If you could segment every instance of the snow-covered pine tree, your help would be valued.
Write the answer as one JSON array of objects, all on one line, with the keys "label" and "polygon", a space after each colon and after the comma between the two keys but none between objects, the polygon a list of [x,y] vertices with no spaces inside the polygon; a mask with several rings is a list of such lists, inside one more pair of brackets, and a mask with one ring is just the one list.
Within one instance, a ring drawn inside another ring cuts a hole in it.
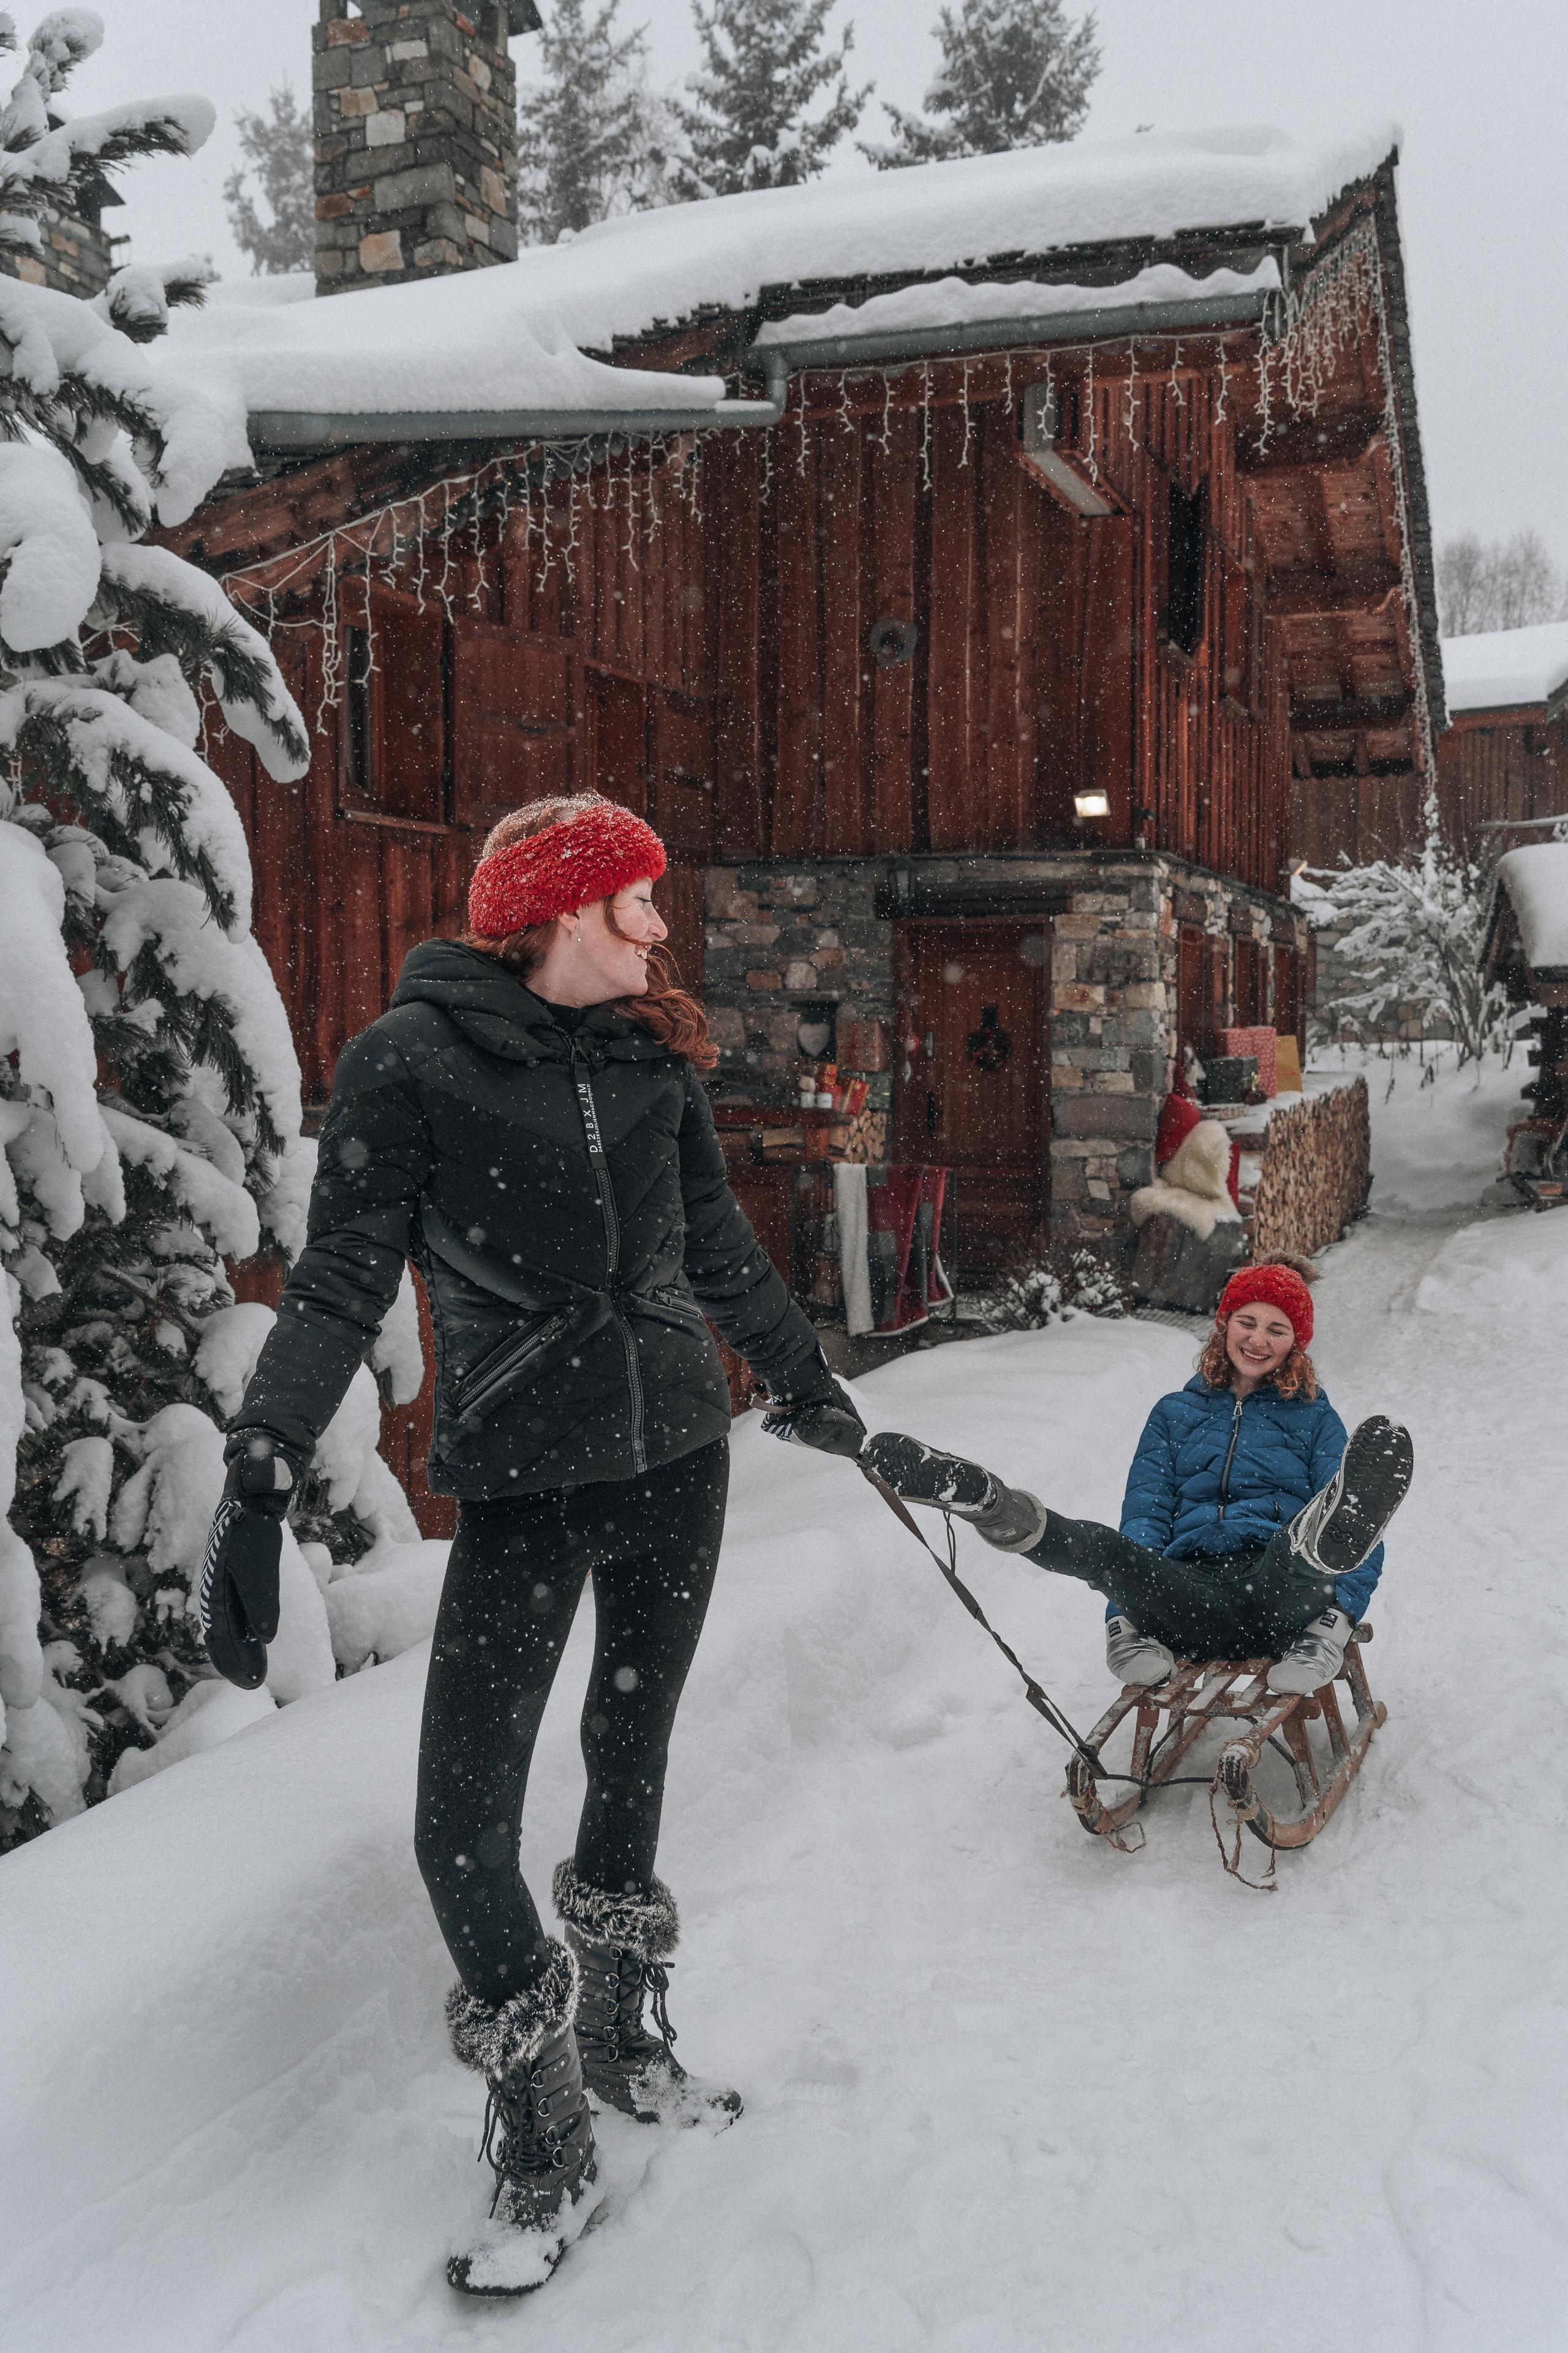
[{"label": "snow-covered pine tree", "polygon": [[[222,1260],[299,1249],[312,1147],[301,1145],[298,1066],[277,987],[249,929],[251,871],[237,810],[197,750],[204,692],[279,778],[303,773],[308,740],[266,644],[232,609],[218,585],[166,550],[136,544],[151,522],[182,521],[227,467],[248,462],[241,420],[212,407],[153,347],[173,301],[199,298],[203,269],[124,269],[94,302],[0,275],[0,1846],[30,1835],[106,1791],[121,1752],[169,1726],[227,1692],[209,1680],[192,1593],[223,1473],[220,1428],[272,1319],[266,1307],[235,1304]],[[81,177],[148,153],[190,153],[211,132],[212,109],[195,97],[132,104],[48,127],[54,95],[103,34],[92,12],[70,7],[41,22],[0,120],[0,239],[11,252],[36,251],[41,207],[73,201]],[[316,1514],[354,1510],[349,1539],[416,1533],[390,1471],[375,1455],[376,1392],[367,1371],[317,1460]],[[333,1665],[320,1585],[295,1542],[285,1546],[285,1619],[265,1706],[331,1678]],[[12,20],[0,16],[0,48],[17,46]]]},{"label": "snow-covered pine tree", "polygon": [[[670,174],[673,192],[683,200],[799,184],[817,175],[838,141],[855,129],[872,86],[851,90],[845,70],[854,28],[847,25],[836,47],[826,41],[825,22],[833,0],[694,0],[693,13],[707,62],[688,82],[692,100],[673,102],[686,147]],[[814,115],[809,111],[826,91],[826,110]]]},{"label": "snow-covered pine tree", "polygon": [[935,27],[942,60],[924,100],[931,120],[883,102],[896,135],[891,145],[863,144],[863,151],[880,169],[1068,141],[1081,129],[1100,61],[1093,13],[1075,21],[1067,16],[1061,0],[963,0],[957,10],[943,6]]},{"label": "snow-covered pine tree", "polygon": [[524,242],[550,243],[611,216],[661,202],[666,158],[660,131],[660,108],[645,81],[646,31],[640,27],[616,37],[619,0],[608,0],[590,16],[584,0],[559,0],[539,42],[540,80],[519,88],[519,229]]},{"label": "snow-covered pine tree", "polygon": [[[224,185],[224,199],[234,240],[249,258],[253,274],[279,274],[310,269],[313,264],[315,212],[313,131],[309,113],[300,107],[288,83],[270,90],[268,114],[239,109],[235,118],[246,164],[230,174]],[[247,184],[252,173],[270,218],[262,216]]]},{"label": "snow-covered pine tree", "polygon": [[1424,1019],[1444,1022],[1455,1041],[1458,1066],[1504,1049],[1510,1043],[1511,1017],[1504,992],[1483,982],[1480,961],[1489,900],[1482,870],[1461,857],[1434,828],[1418,857],[1329,870],[1303,870],[1294,877],[1293,894],[1315,929],[1338,931],[1348,924],[1334,951],[1352,976],[1352,986],[1338,990],[1326,1010],[1333,1037],[1378,1043],[1396,1029],[1400,1008],[1417,1007]]}]

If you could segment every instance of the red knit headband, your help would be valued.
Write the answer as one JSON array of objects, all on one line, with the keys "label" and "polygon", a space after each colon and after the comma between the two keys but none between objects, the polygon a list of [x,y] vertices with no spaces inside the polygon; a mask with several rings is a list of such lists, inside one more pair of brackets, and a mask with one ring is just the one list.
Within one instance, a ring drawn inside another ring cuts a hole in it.
[{"label": "red knit headband", "polygon": [[1294,1270],[1277,1261],[1243,1269],[1231,1277],[1221,1295],[1217,1314],[1221,1324],[1235,1311],[1252,1303],[1268,1304],[1285,1315],[1291,1324],[1297,1346],[1304,1350],[1310,1343],[1313,1328],[1313,1307],[1307,1284]]},{"label": "red knit headband", "polygon": [[633,882],[656,880],[666,871],[666,851],[658,835],[642,819],[620,805],[605,800],[514,841],[480,860],[468,892],[468,928],[481,938],[500,938],[612,896]]}]

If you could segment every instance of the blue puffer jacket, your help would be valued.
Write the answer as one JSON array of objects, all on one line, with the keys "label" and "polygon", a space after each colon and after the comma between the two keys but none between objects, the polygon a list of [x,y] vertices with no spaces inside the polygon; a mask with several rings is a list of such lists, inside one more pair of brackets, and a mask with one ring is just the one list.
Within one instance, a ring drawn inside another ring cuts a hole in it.
[{"label": "blue puffer jacket", "polygon": [[[1121,1534],[1160,1554],[1177,1558],[1220,1556],[1265,1543],[1331,1479],[1347,1443],[1345,1428],[1321,1389],[1315,1399],[1283,1398],[1266,1382],[1244,1400],[1195,1375],[1182,1390],[1161,1398],[1149,1417],[1131,1468],[1120,1523]],[[1335,1581],[1340,1608],[1359,1620],[1380,1577],[1384,1554],[1380,1543],[1359,1568]]]}]

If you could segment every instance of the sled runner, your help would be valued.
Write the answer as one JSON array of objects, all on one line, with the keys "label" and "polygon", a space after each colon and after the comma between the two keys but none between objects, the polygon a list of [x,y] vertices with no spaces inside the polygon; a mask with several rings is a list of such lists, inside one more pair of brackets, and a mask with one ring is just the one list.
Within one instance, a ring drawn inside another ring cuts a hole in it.
[{"label": "sled runner", "polygon": [[[1309,1696],[1278,1694],[1266,1686],[1268,1661],[1180,1662],[1173,1676],[1154,1690],[1126,1686],[1068,1765],[1067,1793],[1085,1830],[1128,1852],[1142,1844],[1142,1829],[1133,1820],[1151,1792],[1177,1779],[1180,1764],[1212,1725],[1233,1721],[1239,1729],[1223,1749],[1210,1786],[1211,1812],[1227,1871],[1238,1876],[1241,1824],[1273,1852],[1306,1845],[1321,1831],[1360,1768],[1373,1734],[1386,1721],[1386,1707],[1371,1697],[1361,1651],[1373,1630],[1358,1627],[1337,1677]],[[1258,1795],[1253,1778],[1267,1746],[1282,1755],[1292,1769],[1300,1811],[1278,1814]],[[1106,1744],[1129,1715],[1134,1717],[1131,1759],[1124,1776],[1103,1774],[1129,1792],[1113,1804],[1101,1799],[1093,1759],[1103,1759]],[[1227,1855],[1220,1828],[1222,1806],[1236,1831],[1235,1854]],[[1353,1721],[1346,1725],[1336,1687],[1347,1685]]]}]

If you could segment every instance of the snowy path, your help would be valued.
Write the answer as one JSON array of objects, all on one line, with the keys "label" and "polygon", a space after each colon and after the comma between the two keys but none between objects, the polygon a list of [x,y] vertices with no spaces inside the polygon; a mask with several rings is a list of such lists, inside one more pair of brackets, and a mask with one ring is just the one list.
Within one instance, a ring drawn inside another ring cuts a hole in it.
[{"label": "snowy path", "polygon": [[[456,2306],[439,2259],[481,2200],[474,2084],[445,2058],[437,2010],[447,1974],[406,1847],[422,1652],[349,1682],[69,1824],[4,1864],[8,2267],[0,2278],[0,2346],[153,2353],[341,2353],[504,2343],[569,2353],[1061,2349],[1059,2353],[1302,2353],[1347,2330],[1388,2353],[1540,2353],[1559,2344],[1568,2277],[1562,1849],[1568,1636],[1562,1577],[1568,1216],[1483,1220],[1457,1210],[1370,1219],[1326,1262],[1318,1361],[1347,1420],[1378,1405],[1405,1413],[1417,1438],[1418,1482],[1397,1528],[1368,1667],[1391,1718],[1341,1817],[1260,1896],[1221,1875],[1201,1790],[1166,1794],[1134,1859],[1087,1840],[1060,1796],[1061,1756],[920,1555],[850,1474],[741,1432],[726,1569],[678,1734],[661,1865],[683,1904],[687,1936],[672,1993],[684,2055],[742,2085],[748,2116],[725,2137],[661,2137],[612,2118],[604,2135],[612,2211],[539,2300],[500,2312]],[[1163,1326],[1088,1323],[905,1360],[863,1385],[877,1418],[973,1450],[1072,1511],[1110,1514],[1146,1404],[1187,1373],[1191,1343]],[[1080,1724],[1108,1698],[1094,1599],[965,1539],[963,1561],[990,1608]],[[524,1863],[542,1881],[574,1829],[583,1627],[536,1767]]]}]

